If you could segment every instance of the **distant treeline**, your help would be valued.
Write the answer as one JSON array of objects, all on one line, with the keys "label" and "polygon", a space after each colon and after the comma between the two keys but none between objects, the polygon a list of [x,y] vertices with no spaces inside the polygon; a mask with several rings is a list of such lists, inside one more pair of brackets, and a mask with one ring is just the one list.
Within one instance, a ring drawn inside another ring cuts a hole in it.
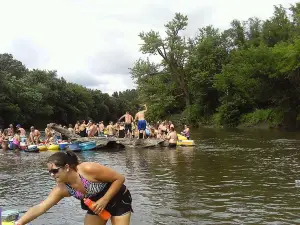
[{"label": "distant treeline", "polygon": [[258,18],[251,18],[246,21],[233,20],[229,29],[222,31],[210,25],[199,30],[194,38],[184,37],[182,31],[189,25],[187,16],[177,13],[173,19],[165,25],[166,32],[163,38],[158,32],[153,31],[139,33],[142,43],[140,51],[147,56],[157,55],[161,57],[161,62],[157,64],[149,60],[139,59],[131,69],[131,73],[137,84],[139,101],[148,103],[149,109],[148,117],[155,119],[170,117],[174,119],[195,124],[212,124],[224,126],[236,126],[240,124],[251,126],[261,122],[277,127],[300,128],[300,2],[286,9],[281,6],[275,6],[273,16],[265,21]]},{"label": "distant treeline", "polygon": [[74,125],[77,120],[87,120],[91,119],[97,121],[102,120],[106,122],[111,120],[115,121],[128,110],[132,113],[136,112],[138,104],[136,90],[128,90],[121,92],[116,92],[111,96],[98,90],[92,90],[77,84],[68,82],[63,77],[59,78],[56,71],[48,71],[35,69],[31,70],[27,69],[21,62],[13,58],[12,54],[0,54],[0,127],[5,128],[11,123],[20,123],[25,127],[33,125],[37,127],[45,127],[47,123],[54,122],[66,125],[70,123]]}]

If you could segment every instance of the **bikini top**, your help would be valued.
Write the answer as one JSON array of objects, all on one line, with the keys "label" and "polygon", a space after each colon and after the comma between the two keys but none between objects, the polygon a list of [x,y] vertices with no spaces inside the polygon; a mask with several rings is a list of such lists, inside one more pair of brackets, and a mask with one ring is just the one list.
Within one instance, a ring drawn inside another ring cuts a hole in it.
[{"label": "bikini top", "polygon": [[81,200],[84,198],[89,198],[97,195],[102,194],[104,195],[108,189],[111,183],[93,182],[89,181],[79,174],[82,183],[83,183],[86,193],[86,194],[81,193],[80,191],[76,190],[73,188],[68,184],[66,184],[66,186],[70,195],[80,200]]}]

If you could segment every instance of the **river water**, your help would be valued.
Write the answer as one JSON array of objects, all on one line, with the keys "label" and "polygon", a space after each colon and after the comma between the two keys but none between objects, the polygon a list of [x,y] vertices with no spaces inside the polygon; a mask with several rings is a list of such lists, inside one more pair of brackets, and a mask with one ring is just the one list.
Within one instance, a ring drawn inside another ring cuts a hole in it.
[{"label": "river water", "polygon": [[[295,180],[300,180],[300,161],[299,157],[300,149],[300,134],[294,133],[285,133],[276,131],[258,130],[245,131],[239,130],[200,129],[192,131],[192,138],[196,141],[197,147],[179,147],[175,150],[163,149],[140,149],[130,148],[120,151],[108,151],[86,152],[78,154],[82,161],[96,161],[113,168],[126,176],[126,183],[132,194],[134,211],[131,224],[135,225],[162,224],[176,225],[181,224],[300,224],[299,210],[300,189],[295,184]],[[8,152],[0,154],[0,205],[6,209],[12,209],[25,210],[32,205],[38,203],[44,199],[55,183],[49,176],[46,169],[45,160],[54,152],[30,153],[18,153]],[[78,200],[71,198],[67,198],[34,221],[34,225],[60,225],[64,224],[69,225],[83,224],[84,211],[80,209]]]}]

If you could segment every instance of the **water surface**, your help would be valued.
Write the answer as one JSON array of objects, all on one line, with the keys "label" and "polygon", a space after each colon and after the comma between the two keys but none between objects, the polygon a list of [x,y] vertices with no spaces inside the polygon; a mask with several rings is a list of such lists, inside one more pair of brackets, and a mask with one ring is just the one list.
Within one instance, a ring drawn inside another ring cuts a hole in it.
[{"label": "water surface", "polygon": [[[82,161],[95,161],[111,167],[126,176],[126,184],[132,193],[134,213],[132,219],[132,225],[167,224],[175,225],[180,224],[299,224],[300,198],[300,189],[295,186],[295,180],[300,180],[299,168],[300,134],[294,133],[285,133],[276,131],[256,130],[249,131],[235,130],[200,129],[192,132],[192,136],[196,141],[198,147],[179,147],[175,150],[163,149],[146,149],[130,148],[120,151],[108,151],[86,152],[78,154]],[[0,205],[8,209],[14,209],[25,210],[29,207],[42,201],[54,185],[54,181],[49,176],[46,169],[45,160],[54,152],[42,152],[37,154],[8,152],[0,154]],[[78,200],[71,198],[67,198],[34,221],[35,225],[52,225],[61,224],[72,225],[83,224],[84,211],[80,209]]]}]

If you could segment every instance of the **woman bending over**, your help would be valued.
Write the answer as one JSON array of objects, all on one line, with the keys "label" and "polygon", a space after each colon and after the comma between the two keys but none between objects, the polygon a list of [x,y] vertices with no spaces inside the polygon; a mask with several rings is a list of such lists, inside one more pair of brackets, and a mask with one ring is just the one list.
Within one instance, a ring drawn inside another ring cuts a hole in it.
[{"label": "woman bending over", "polygon": [[[67,151],[65,152],[58,152],[50,156],[47,162],[48,171],[55,180],[57,184],[43,202],[29,209],[16,223],[18,225],[25,225],[39,216],[43,214],[63,198],[72,196],[81,201],[81,208],[87,211],[84,221],[84,225],[103,225],[107,222],[97,215],[104,209],[110,212],[112,225],[130,225],[130,220],[131,212],[133,212],[131,204],[132,203],[131,194],[124,184],[125,178],[114,170],[100,164],[91,162],[85,162],[79,163],[77,156],[71,151]],[[93,210],[91,210],[84,204],[83,199],[88,198],[95,202],[93,206]]]}]

